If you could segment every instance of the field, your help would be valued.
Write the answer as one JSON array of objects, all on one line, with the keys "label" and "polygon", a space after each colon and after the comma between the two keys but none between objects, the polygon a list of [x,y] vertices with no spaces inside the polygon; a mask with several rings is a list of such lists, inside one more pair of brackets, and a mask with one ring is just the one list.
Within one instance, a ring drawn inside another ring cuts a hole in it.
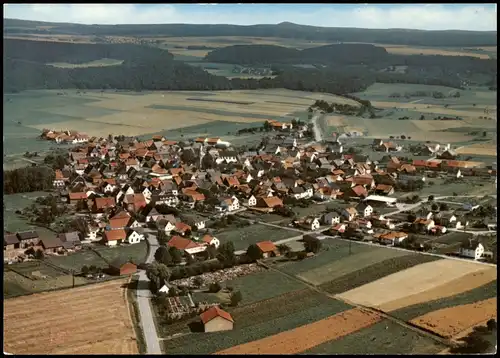
[{"label": "field", "polygon": [[4,300],[4,351],[15,354],[80,354],[84,352],[88,354],[138,354],[137,346],[123,287],[127,280],[120,280],[96,285],[50,293],[37,294],[26,297]]},{"label": "field", "polygon": [[489,143],[478,143],[462,147],[456,150],[457,154],[468,155],[472,155],[493,156],[497,157],[497,144],[492,142],[487,142]]},{"label": "field", "polygon": [[[43,128],[63,129],[67,128],[93,135],[108,133],[139,136],[161,133],[172,139],[205,135],[226,135],[251,126],[261,126],[266,119],[281,119],[290,120],[297,112],[302,113],[317,99],[322,98],[331,101],[353,102],[333,95],[275,89],[277,90],[193,92],[189,91],[155,92],[144,92],[137,94],[132,92],[96,91],[77,92],[76,90],[66,90],[62,95],[57,95],[57,91],[28,91],[18,94],[4,95],[4,144],[7,154],[20,154],[26,151],[44,151],[55,144],[35,139]],[[208,96],[212,101],[206,101]]]},{"label": "field", "polygon": [[33,228],[37,230],[40,233],[45,230],[32,225],[25,219],[19,216],[14,212],[17,210],[21,210],[29,206],[35,202],[36,198],[48,195],[48,192],[32,192],[28,193],[5,195],[3,196],[4,210],[3,209],[4,229],[13,232],[26,230]]},{"label": "field", "polygon": [[429,338],[386,319],[383,320],[368,327],[341,338],[329,341],[302,352],[304,354],[344,354],[348,352],[350,354],[361,354],[365,355],[378,354],[390,355],[393,354],[434,354],[442,350],[444,346]]},{"label": "field", "polygon": [[380,316],[374,313],[357,309],[352,309],[313,323],[306,325],[249,343],[218,352],[220,354],[296,354],[332,339],[342,337],[380,321]]},{"label": "field", "polygon": [[450,338],[472,327],[479,325],[483,322],[493,318],[496,319],[497,315],[497,297],[469,304],[446,308],[428,313],[424,315],[411,320],[412,323],[430,330],[443,337]]},{"label": "field", "polygon": [[[424,263],[390,275],[362,286],[338,295],[341,299],[372,307],[379,307],[391,301],[395,301],[445,284],[453,280],[471,273],[484,269],[484,266],[471,262],[451,260],[439,260],[432,262]],[[388,287],[392,287],[390,296],[386,295]]]},{"label": "field", "polygon": [[90,62],[80,64],[64,63],[52,63],[48,64],[48,65],[59,68],[81,68],[96,67],[100,67],[115,66],[123,64],[123,60],[120,60],[104,58],[104,59],[92,61]]},{"label": "field", "polygon": [[282,229],[261,224],[255,224],[241,228],[225,230],[217,233],[215,235],[220,241],[222,243],[230,241],[234,243],[235,250],[246,250],[249,245],[262,241],[269,240],[276,241],[287,238],[297,236],[297,232],[285,229]]}]

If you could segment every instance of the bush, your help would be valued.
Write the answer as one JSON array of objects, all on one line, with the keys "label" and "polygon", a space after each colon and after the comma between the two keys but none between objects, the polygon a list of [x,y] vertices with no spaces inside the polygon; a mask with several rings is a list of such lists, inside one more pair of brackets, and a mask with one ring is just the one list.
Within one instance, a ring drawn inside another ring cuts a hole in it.
[{"label": "bush", "polygon": [[232,293],[230,297],[231,305],[231,306],[235,307],[236,306],[240,303],[242,299],[242,295],[240,291],[236,291]]},{"label": "bush", "polygon": [[222,288],[220,284],[218,282],[214,282],[209,285],[209,292],[211,293],[215,293],[219,292]]},{"label": "bush", "polygon": [[297,256],[296,254],[298,260],[302,260],[306,258],[307,257],[307,253],[303,251],[299,252],[298,251]]}]

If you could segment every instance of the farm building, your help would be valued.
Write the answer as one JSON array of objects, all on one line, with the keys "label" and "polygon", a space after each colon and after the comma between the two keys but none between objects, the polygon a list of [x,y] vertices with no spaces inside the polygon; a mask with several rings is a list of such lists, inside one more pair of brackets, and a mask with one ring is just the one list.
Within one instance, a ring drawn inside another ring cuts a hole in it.
[{"label": "farm building", "polygon": [[11,250],[13,250],[19,248],[19,241],[16,235],[17,234],[5,234],[4,237],[4,251]]},{"label": "farm building", "polygon": [[389,197],[376,195],[369,195],[369,196],[365,198],[365,202],[368,202],[374,205],[380,205],[395,206],[397,200],[398,199]]},{"label": "farm building", "polygon": [[129,261],[124,261],[118,258],[109,264],[109,268],[108,270],[110,274],[115,275],[128,275],[133,274],[137,272],[137,265]]},{"label": "farm building", "polygon": [[472,258],[476,260],[480,259],[483,255],[485,250],[484,251],[484,246],[476,240],[469,240],[469,241],[461,245],[459,253],[462,256]]},{"label": "farm building", "polygon": [[272,257],[280,255],[278,250],[274,243],[270,241],[264,241],[256,244],[257,246],[260,250],[264,258]]},{"label": "farm building", "polygon": [[200,316],[201,320],[204,326],[204,332],[212,332],[232,330],[233,328],[234,321],[230,314],[216,306],[214,306],[203,312]]},{"label": "farm building", "polygon": [[51,236],[53,237],[48,237],[40,239],[40,244],[46,254],[53,253],[55,253],[63,250],[64,246],[64,244],[59,237]]}]

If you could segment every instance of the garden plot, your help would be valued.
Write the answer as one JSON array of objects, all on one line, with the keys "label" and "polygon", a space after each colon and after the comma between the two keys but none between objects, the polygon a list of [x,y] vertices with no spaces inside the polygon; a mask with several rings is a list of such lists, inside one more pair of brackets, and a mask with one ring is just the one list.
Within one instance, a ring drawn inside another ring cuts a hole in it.
[{"label": "garden plot", "polygon": [[401,299],[389,302],[380,306],[380,309],[386,312],[397,310],[402,308],[422,303],[456,295],[478,288],[491,282],[496,281],[497,277],[496,268],[486,268],[486,269],[476,272],[471,273],[455,279],[449,282],[431,289],[411,295]]},{"label": "garden plot", "polygon": [[96,252],[105,262],[110,263],[117,259],[126,260],[130,260],[137,264],[145,262],[148,251],[148,247],[146,241],[142,241],[136,244],[126,245],[122,245],[118,247],[105,248],[103,247],[96,247]]},{"label": "garden plot", "polygon": [[472,304],[462,305],[443,309],[431,312],[410,321],[415,324],[446,338],[450,338],[470,328],[481,324],[481,323],[490,319],[496,319],[497,315],[497,297],[486,300],[477,302]]},{"label": "garden plot", "polygon": [[277,241],[291,237],[297,236],[297,232],[285,229],[282,229],[261,224],[255,224],[241,228],[222,231],[215,234],[215,236],[219,239],[221,243],[232,241],[236,250],[246,250],[249,245],[262,241],[268,240]]},{"label": "garden plot", "polygon": [[236,279],[238,277],[260,272],[264,270],[264,269],[256,264],[251,264],[247,265],[242,265],[213,272],[208,272],[201,275],[194,276],[187,278],[180,279],[171,281],[171,283],[175,285],[188,286],[193,286],[196,277],[201,277],[206,287],[207,286],[212,283],[218,282],[220,283]]},{"label": "garden plot", "polygon": [[351,334],[343,337],[326,342],[303,352],[303,354],[345,354],[348,352],[350,354],[371,355],[376,354],[391,355],[402,354],[434,354],[442,350],[446,347],[429,338],[389,320],[385,319],[380,322]]},{"label": "garden plot", "polygon": [[382,318],[377,314],[372,312],[359,310],[355,308],[313,323],[306,325],[252,342],[234,347],[218,352],[218,354],[294,354],[299,353],[330,340],[348,335],[378,322]]},{"label": "garden plot", "polygon": [[68,271],[73,270],[76,272],[80,272],[83,266],[88,266],[88,267],[93,265],[97,267],[104,268],[108,266],[107,262],[98,255],[92,250],[82,250],[75,253],[68,255],[57,256],[53,255],[47,256],[44,260],[56,266]]},{"label": "garden plot", "polygon": [[379,307],[384,304],[393,301],[434,288],[471,273],[483,270],[485,266],[470,262],[445,259],[433,262],[425,263],[391,275],[349,291],[339,295],[339,297],[348,301],[372,307]]}]

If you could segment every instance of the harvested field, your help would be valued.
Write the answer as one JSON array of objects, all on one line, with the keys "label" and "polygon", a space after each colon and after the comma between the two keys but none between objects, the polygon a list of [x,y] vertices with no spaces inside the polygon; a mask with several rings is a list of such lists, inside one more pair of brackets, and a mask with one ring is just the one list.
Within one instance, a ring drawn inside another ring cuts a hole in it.
[{"label": "harvested field", "polygon": [[462,147],[456,150],[457,154],[468,155],[474,155],[493,156],[497,156],[497,145],[493,143],[479,143],[471,145]]},{"label": "harvested field", "polygon": [[[134,354],[138,353],[135,341],[135,336],[130,317],[123,286],[128,280],[118,280],[111,282],[103,283],[70,290],[38,294],[4,301],[4,351],[16,354],[75,354],[84,352],[88,354],[117,354],[121,353]],[[30,307],[28,312],[25,307]]]},{"label": "harvested field", "polygon": [[[320,320],[343,311],[348,310],[352,307],[340,301],[329,299],[325,296],[317,293],[311,295],[307,294],[299,301],[300,295],[291,294],[291,298],[287,298],[287,295],[277,301],[272,300],[269,307],[266,300],[256,304],[257,310],[270,313],[267,318],[258,313],[249,313],[256,321],[244,317],[245,306],[241,307],[241,318],[235,321],[234,329],[230,331],[212,333],[208,335],[204,333],[196,333],[163,341],[164,353],[169,354],[209,354],[243,344],[261,339]],[[282,316],[285,312],[278,310],[274,304],[291,300],[303,303],[296,311]],[[241,321],[242,327],[237,323]],[[278,314],[274,317],[274,311]],[[231,315],[233,310],[229,309]],[[191,343],[196,340],[196,344]]]},{"label": "harvested field", "polygon": [[400,309],[406,307],[446,297],[450,297],[485,285],[497,279],[497,275],[496,268],[487,268],[481,271],[474,272],[458,278],[440,286],[397,300],[389,302],[378,307],[383,311],[388,312]]},{"label": "harvested field", "polygon": [[404,256],[388,259],[347,274],[329,282],[323,283],[319,288],[331,294],[337,294],[351,290],[400,271],[428,262],[431,262],[441,260],[441,258],[434,256],[414,254],[408,254]]},{"label": "harvested field", "polygon": [[[365,355],[380,354],[386,355],[399,354],[434,354],[442,350],[444,346],[429,338],[389,320],[385,319],[380,322],[351,334],[338,339],[332,340],[319,345],[303,352],[303,354],[361,354]],[[365,342],[368,344],[360,344],[360,342]]]},{"label": "harvested field", "polygon": [[325,118],[328,126],[345,126],[346,124],[346,123],[343,116],[337,115],[330,115]]},{"label": "harvested field", "polygon": [[497,298],[492,298],[487,300],[481,301],[471,304],[452,307],[443,309],[425,314],[410,321],[412,323],[430,330],[439,335],[446,338],[452,337],[472,327],[480,324],[486,320],[497,317]]},{"label": "harvested field", "polygon": [[[448,260],[445,259],[432,262],[424,263],[405,270],[390,275],[370,283],[341,294],[339,297],[348,301],[372,307],[378,307],[388,302],[396,300],[434,288],[466,275],[470,273],[482,270],[484,266],[471,262]],[[386,294],[390,289],[390,295]]]},{"label": "harvested field", "polygon": [[476,288],[450,297],[447,297],[410,306],[397,310],[391,312],[391,315],[403,320],[408,321],[416,317],[422,316],[427,313],[439,310],[445,308],[468,304],[488,299],[493,297],[497,297],[497,282],[496,280]]},{"label": "harvested field", "polygon": [[332,263],[304,272],[297,275],[300,278],[312,284],[317,285],[334,280],[343,276],[388,259],[395,257],[401,257],[406,255],[409,253],[403,251],[387,249],[388,248],[373,248],[372,250],[355,254],[332,262]]},{"label": "harvested field", "polygon": [[345,336],[376,323],[381,320],[381,317],[375,313],[361,310],[356,308],[338,314],[314,323],[306,325],[259,340],[234,347],[218,352],[218,354],[294,354],[302,352],[315,346],[333,339]]},{"label": "harvested field", "polygon": [[403,46],[385,45],[377,45],[386,49],[388,53],[394,54],[405,55],[430,55],[453,56],[463,56],[474,57],[482,59],[488,59],[491,57],[487,54],[483,54],[464,51],[460,51],[446,50],[439,48],[423,48]]}]

